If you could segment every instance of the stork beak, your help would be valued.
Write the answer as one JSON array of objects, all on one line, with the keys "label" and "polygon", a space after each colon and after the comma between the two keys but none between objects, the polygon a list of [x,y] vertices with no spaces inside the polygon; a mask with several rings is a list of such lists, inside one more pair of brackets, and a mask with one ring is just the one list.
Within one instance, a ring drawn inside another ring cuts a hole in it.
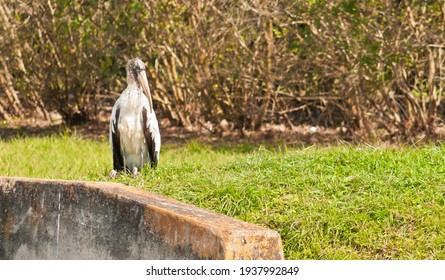
[{"label": "stork beak", "polygon": [[137,76],[138,81],[139,83],[142,87],[144,93],[147,97],[149,101],[150,107],[150,112],[154,111],[153,110],[153,106],[152,99],[147,77],[145,71],[141,71]]}]

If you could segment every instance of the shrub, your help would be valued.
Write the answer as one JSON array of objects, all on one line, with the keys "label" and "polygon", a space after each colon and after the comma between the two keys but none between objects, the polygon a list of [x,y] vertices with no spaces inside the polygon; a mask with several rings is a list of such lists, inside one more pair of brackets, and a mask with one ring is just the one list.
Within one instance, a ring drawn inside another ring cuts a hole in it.
[{"label": "shrub", "polygon": [[125,87],[125,62],[132,57],[138,55],[149,65],[149,78],[160,115],[179,125],[188,126],[209,121],[216,124],[226,119],[240,129],[260,129],[264,123],[284,124],[290,127],[305,122],[315,125],[346,127],[350,133],[357,132],[369,135],[383,129],[390,135],[407,138],[422,132],[433,137],[443,117],[439,114],[444,86],[444,63],[445,5],[440,1],[360,1],[350,0],[326,1],[320,0],[306,1],[294,0],[272,1],[245,0],[235,1],[175,1],[171,0],[117,1],[7,1],[0,3],[0,42],[0,96],[0,116],[7,119],[36,113],[48,118],[48,111],[57,110],[69,124],[95,118],[100,110],[111,104]]}]

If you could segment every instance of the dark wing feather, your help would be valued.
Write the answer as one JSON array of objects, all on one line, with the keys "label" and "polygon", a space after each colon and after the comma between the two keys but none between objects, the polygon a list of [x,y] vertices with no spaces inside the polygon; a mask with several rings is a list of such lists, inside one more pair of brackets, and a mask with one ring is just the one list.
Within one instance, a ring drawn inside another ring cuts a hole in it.
[{"label": "dark wing feather", "polygon": [[111,125],[113,125],[114,131],[115,132],[111,131],[112,142],[113,160],[113,164],[114,170],[119,171],[125,170],[124,169],[124,163],[121,149],[120,144],[120,134],[118,128],[118,124],[120,112],[120,111],[119,107],[118,109],[117,107],[115,120],[114,124],[112,121]]},{"label": "dark wing feather", "polygon": [[148,153],[150,158],[152,168],[156,168],[156,167],[158,163],[158,158],[159,158],[157,153],[155,150],[156,144],[152,135],[150,131],[150,124],[148,123],[147,116],[147,111],[145,107],[144,107],[142,111],[143,126],[144,130],[144,135],[148,149]]}]

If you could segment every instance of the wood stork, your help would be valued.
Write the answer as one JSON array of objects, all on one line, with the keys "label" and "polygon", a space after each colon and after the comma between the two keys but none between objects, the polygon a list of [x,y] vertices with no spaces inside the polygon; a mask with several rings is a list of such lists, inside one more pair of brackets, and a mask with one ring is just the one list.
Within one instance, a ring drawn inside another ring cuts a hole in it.
[{"label": "wood stork", "polygon": [[113,169],[110,173],[110,177],[114,178],[118,171],[131,171],[133,175],[137,175],[138,169],[143,167],[145,163],[150,163],[151,167],[155,168],[159,160],[161,141],[157,119],[153,108],[153,104],[150,90],[145,70],[145,66],[141,59],[135,58],[128,61],[126,68],[127,83],[127,87],[122,93],[113,106],[110,124],[110,140],[113,156]]}]

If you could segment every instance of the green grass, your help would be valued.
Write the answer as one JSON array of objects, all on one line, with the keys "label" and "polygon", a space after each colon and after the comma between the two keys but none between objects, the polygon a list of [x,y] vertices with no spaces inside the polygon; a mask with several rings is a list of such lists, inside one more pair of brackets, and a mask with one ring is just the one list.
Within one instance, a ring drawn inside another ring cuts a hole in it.
[{"label": "green grass", "polygon": [[[141,175],[136,178],[129,176],[119,176],[115,181],[125,183],[231,216],[277,230],[283,239],[285,257],[289,259],[445,259],[445,146],[434,146],[387,148],[377,148],[369,146],[341,146],[326,148],[268,148],[243,144],[232,146],[209,146],[192,141],[184,145],[163,145],[160,164],[156,170],[144,169]],[[109,181],[108,174],[112,166],[110,149],[108,143],[81,139],[71,136],[27,138],[0,142],[0,175]]]}]

